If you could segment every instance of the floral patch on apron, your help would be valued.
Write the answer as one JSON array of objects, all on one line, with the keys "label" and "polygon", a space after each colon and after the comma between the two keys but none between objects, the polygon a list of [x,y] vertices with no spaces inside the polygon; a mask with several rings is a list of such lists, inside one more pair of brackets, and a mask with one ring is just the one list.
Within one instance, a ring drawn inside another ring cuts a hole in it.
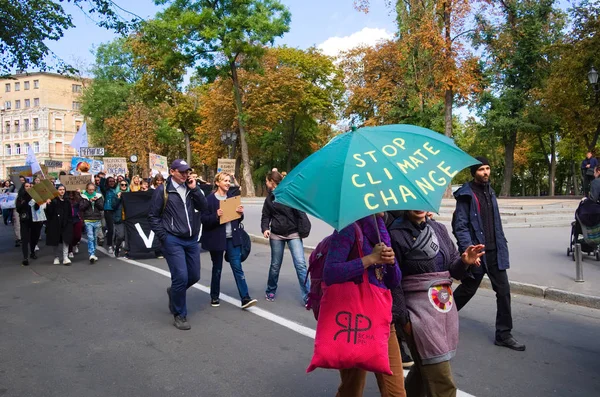
[{"label": "floral patch on apron", "polygon": [[429,300],[435,309],[440,312],[445,313],[449,312],[454,304],[454,301],[451,287],[448,285],[437,285],[429,288],[428,293]]}]

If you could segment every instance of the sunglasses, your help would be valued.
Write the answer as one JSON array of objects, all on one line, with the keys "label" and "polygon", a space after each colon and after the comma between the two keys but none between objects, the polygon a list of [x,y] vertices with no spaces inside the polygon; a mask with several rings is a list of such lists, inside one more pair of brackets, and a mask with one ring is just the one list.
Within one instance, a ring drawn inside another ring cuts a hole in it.
[{"label": "sunglasses", "polygon": [[121,183],[120,186],[122,186],[126,187],[128,185],[125,183]]}]

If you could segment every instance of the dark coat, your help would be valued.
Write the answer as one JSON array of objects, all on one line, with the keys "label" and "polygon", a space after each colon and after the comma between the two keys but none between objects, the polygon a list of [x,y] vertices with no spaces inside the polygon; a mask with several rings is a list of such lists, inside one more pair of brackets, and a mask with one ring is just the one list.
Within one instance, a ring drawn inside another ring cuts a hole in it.
[{"label": "dark coat", "polygon": [[[30,195],[26,192],[24,188],[21,188],[18,194],[15,205],[17,213],[19,214],[20,222],[24,222],[31,223],[33,222],[32,215],[32,209],[29,203],[32,199]],[[39,207],[36,203],[37,210]]]},{"label": "dark coat", "polygon": [[[453,194],[457,201],[456,208],[452,220],[452,225],[453,233],[457,240],[459,252],[463,253],[469,245],[486,244],[483,226],[480,220],[480,215],[471,185],[471,182],[466,183]],[[494,191],[489,186],[493,209],[494,227],[496,242],[498,269],[505,270],[510,267],[507,241],[504,234],[497,200]],[[481,257],[482,263],[486,263],[485,255]]]},{"label": "dark coat", "polygon": [[276,202],[274,194],[271,192],[266,198],[263,205],[261,221],[261,229],[262,233],[268,230],[277,235],[286,236],[299,232],[298,225],[298,219],[304,214],[297,210]]},{"label": "dark coat", "polygon": [[[201,216],[203,228],[201,240],[202,248],[208,251],[226,251],[226,224],[219,224],[219,218],[216,211],[220,208],[220,201],[215,197],[215,193],[211,193],[206,199],[207,203],[207,208],[202,212]],[[231,221],[232,231],[232,241],[234,246],[241,246],[243,242],[240,229],[240,224],[243,219],[243,213],[241,219]],[[233,193],[229,190],[227,197],[234,197]]]},{"label": "dark coat", "polygon": [[46,240],[46,244],[49,246],[56,246],[62,242],[69,244],[72,242],[73,236],[72,205],[68,199],[62,200],[55,198],[47,205],[45,210],[47,219]]},{"label": "dark coat", "polygon": [[102,218],[102,212],[104,209],[104,199],[101,193],[95,193],[97,198],[93,203],[89,200],[85,194],[82,194],[82,198],[79,207],[81,216],[83,220],[94,221],[100,221]]},{"label": "dark coat", "polygon": [[[149,218],[152,231],[154,231],[161,242],[166,239],[167,233],[182,238],[197,238],[199,234],[201,225],[199,213],[206,209],[206,199],[197,185],[195,189],[189,189],[186,185],[186,200],[185,204],[174,186],[170,176],[163,184],[158,186],[154,191],[151,202],[149,214]],[[167,201],[166,206],[164,196],[166,187],[167,191]]]}]

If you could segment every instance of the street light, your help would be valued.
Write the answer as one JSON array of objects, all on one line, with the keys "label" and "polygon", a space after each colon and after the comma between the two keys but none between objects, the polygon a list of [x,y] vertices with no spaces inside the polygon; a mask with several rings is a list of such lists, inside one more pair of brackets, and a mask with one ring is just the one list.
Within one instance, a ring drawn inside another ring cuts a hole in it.
[{"label": "street light", "polygon": [[237,134],[231,131],[221,132],[221,139],[222,143],[228,146],[228,158],[232,157],[231,151],[232,149],[232,145],[236,144],[237,138]]},{"label": "street light", "polygon": [[598,102],[600,89],[598,83],[598,73],[593,66],[592,66],[589,72],[588,73],[588,79],[594,90],[595,94],[595,99],[596,105]]}]

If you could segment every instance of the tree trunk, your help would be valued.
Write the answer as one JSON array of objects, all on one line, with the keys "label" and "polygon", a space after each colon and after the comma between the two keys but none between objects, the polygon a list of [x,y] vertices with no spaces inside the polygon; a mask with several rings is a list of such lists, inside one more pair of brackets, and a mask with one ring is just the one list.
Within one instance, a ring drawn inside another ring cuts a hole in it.
[{"label": "tree trunk", "polygon": [[578,169],[576,166],[576,162],[572,160],[571,165],[572,171],[573,185],[574,195],[579,195],[579,184],[581,176],[578,176],[578,172],[577,174]]},{"label": "tree trunk", "polygon": [[550,154],[551,158],[550,159],[549,182],[549,190],[548,195],[554,198],[556,189],[556,180],[555,182],[557,165],[556,160],[556,136],[554,132],[550,135],[550,149],[551,153]]},{"label": "tree trunk", "polygon": [[521,196],[524,197],[526,196],[525,179],[525,174],[523,170],[521,173]]},{"label": "tree trunk", "polygon": [[510,132],[509,135],[505,141],[505,162],[503,183],[502,188],[500,194],[501,197],[510,197],[512,177],[514,169],[514,152],[516,144],[517,132]]},{"label": "tree trunk", "polygon": [[592,140],[589,145],[588,150],[596,155],[595,150],[600,134],[600,121],[598,124]]},{"label": "tree trunk", "polygon": [[230,68],[234,94],[239,128],[240,136],[240,141],[243,169],[243,177],[246,187],[246,195],[249,197],[255,197],[255,191],[252,176],[252,171],[249,156],[247,138],[245,128],[245,123],[243,115],[243,111],[241,91],[239,80],[237,72],[237,67],[234,61],[230,62]]},{"label": "tree trunk", "polygon": [[290,136],[288,142],[286,166],[286,170],[285,171],[289,172],[291,169],[293,147],[295,143],[296,129],[296,117],[295,114],[292,118],[291,123],[291,129]]},{"label": "tree trunk", "polygon": [[192,164],[191,144],[190,141],[190,134],[185,131],[182,133],[184,133],[186,149],[186,160],[188,164]]}]

